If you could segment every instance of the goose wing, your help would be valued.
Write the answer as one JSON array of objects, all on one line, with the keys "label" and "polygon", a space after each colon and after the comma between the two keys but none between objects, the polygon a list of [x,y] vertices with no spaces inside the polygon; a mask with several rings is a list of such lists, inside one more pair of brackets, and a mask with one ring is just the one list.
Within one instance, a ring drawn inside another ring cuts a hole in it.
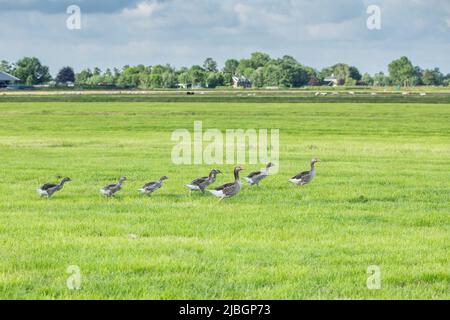
[{"label": "goose wing", "polygon": [[306,171],[302,172],[292,178],[292,179],[299,180],[300,180],[310,175],[310,171]]},{"label": "goose wing", "polygon": [[102,189],[105,190],[109,190],[113,189],[118,185],[115,184],[111,184],[106,186]]},{"label": "goose wing", "polygon": [[159,187],[159,183],[157,182],[152,182],[145,184],[143,187],[143,189],[148,190],[153,190]]},{"label": "goose wing", "polygon": [[53,188],[57,186],[56,184],[45,184],[39,188],[42,190],[48,190]]},{"label": "goose wing", "polygon": [[259,172],[253,172],[251,173],[246,177],[250,178],[250,179],[255,177],[261,175],[261,171],[257,171]]},{"label": "goose wing", "polygon": [[229,194],[233,192],[235,187],[235,183],[227,183],[215,189],[217,191],[222,191],[224,195],[225,194]]},{"label": "goose wing", "polygon": [[193,183],[190,184],[194,185],[197,185],[198,186],[206,182],[209,178],[210,177],[201,177],[203,178],[199,178],[191,182]]}]

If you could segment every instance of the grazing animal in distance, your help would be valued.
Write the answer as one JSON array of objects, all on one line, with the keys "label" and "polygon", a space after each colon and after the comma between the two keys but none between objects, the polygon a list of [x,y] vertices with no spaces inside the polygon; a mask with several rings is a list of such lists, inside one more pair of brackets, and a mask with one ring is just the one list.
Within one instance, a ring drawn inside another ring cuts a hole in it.
[{"label": "grazing animal in distance", "polygon": [[217,174],[221,174],[221,171],[217,169],[214,169],[210,172],[208,177],[203,177],[196,179],[186,186],[191,192],[194,191],[200,191],[205,194],[205,189],[216,181]]},{"label": "grazing animal in distance", "polygon": [[259,183],[269,175],[269,169],[275,165],[272,163],[268,163],[265,169],[261,171],[251,173],[246,177],[243,178],[251,185],[258,185],[259,187]]},{"label": "grazing animal in distance", "polygon": [[121,177],[118,183],[117,184],[113,184],[106,186],[99,191],[104,195],[108,197],[112,197],[113,196],[122,189],[123,183],[128,179],[125,177]]},{"label": "grazing animal in distance", "polygon": [[288,181],[294,184],[299,186],[303,186],[309,183],[315,178],[316,172],[315,164],[321,162],[320,159],[315,158],[311,160],[311,170],[309,171],[302,172],[297,175]]},{"label": "grazing animal in distance", "polygon": [[151,182],[146,184],[140,189],[139,190],[140,192],[149,196],[155,191],[159,189],[163,186],[163,181],[167,180],[169,179],[165,176],[162,176],[158,182]]},{"label": "grazing animal in distance", "polygon": [[63,179],[62,180],[59,184],[45,184],[40,187],[36,190],[38,194],[42,197],[46,196],[49,198],[50,198],[54,195],[53,194],[63,189],[65,183],[73,180],[67,177]]},{"label": "grazing animal in distance", "polygon": [[220,201],[224,200],[223,199],[232,197],[239,193],[241,189],[242,184],[241,183],[239,175],[239,172],[243,170],[244,169],[240,166],[236,166],[234,170],[234,174],[235,180],[234,182],[225,184],[219,187],[212,190],[207,190],[216,197],[220,198]]}]

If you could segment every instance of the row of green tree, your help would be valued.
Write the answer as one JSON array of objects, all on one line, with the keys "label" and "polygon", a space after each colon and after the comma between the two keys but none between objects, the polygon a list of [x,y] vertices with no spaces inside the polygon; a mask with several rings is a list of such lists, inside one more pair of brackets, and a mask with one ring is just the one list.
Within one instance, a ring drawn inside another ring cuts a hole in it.
[{"label": "row of green tree", "polygon": [[0,71],[4,71],[18,77],[24,84],[34,85],[54,83],[54,85],[72,83],[78,86],[104,86],[147,89],[154,88],[198,87],[213,88],[220,86],[232,86],[234,76],[244,77],[251,81],[253,87],[259,88],[268,87],[299,88],[297,87],[323,85],[329,82],[325,80],[333,74],[339,85],[353,86],[357,85],[378,86],[389,86],[393,85],[404,86],[431,85],[450,85],[450,74],[444,75],[438,68],[432,69],[423,69],[414,65],[406,56],[391,62],[388,66],[388,75],[382,72],[372,75],[366,73],[362,75],[356,67],[341,63],[318,70],[301,64],[294,58],[290,56],[274,59],[265,53],[255,52],[247,59],[230,59],[225,62],[223,68],[219,69],[217,62],[211,58],[207,58],[202,65],[195,65],[189,68],[184,67],[177,69],[169,65],[143,66],[145,65],[131,66],[127,65],[120,69],[102,71],[98,68],[90,69],[85,69],[76,74],[72,67],[63,67],[53,80],[48,67],[44,65],[36,57],[25,57],[14,63],[10,63],[4,60],[0,62]]}]

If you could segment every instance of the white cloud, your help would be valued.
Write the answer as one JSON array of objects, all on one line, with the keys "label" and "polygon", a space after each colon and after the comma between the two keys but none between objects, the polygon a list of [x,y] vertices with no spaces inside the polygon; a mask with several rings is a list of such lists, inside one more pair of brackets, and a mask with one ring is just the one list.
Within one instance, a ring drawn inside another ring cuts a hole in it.
[{"label": "white cloud", "polygon": [[153,13],[162,8],[162,5],[159,3],[151,1],[142,1],[132,8],[126,8],[122,10],[122,15],[129,18],[150,17]]},{"label": "white cloud", "polygon": [[[373,0],[356,1],[352,0],[189,0],[119,0],[111,1],[101,0],[102,4],[111,3],[111,8],[93,7],[96,2],[90,1],[91,9],[82,7],[83,19],[82,30],[73,32],[64,27],[67,16],[64,10],[40,10],[22,10],[0,10],[0,39],[1,59],[14,61],[25,55],[34,55],[50,66],[54,74],[62,66],[68,64],[77,68],[98,66],[102,68],[138,64],[170,63],[177,66],[199,64],[208,56],[216,58],[220,64],[227,58],[244,58],[254,51],[265,51],[275,57],[289,53],[303,63],[318,68],[342,61],[356,65],[361,71],[376,72],[384,70],[389,61],[402,55],[409,55],[414,63],[426,67],[440,66],[443,72],[450,72],[450,61],[446,55],[450,50],[448,39],[450,31],[450,0],[377,0],[383,12],[382,31],[369,32],[366,27],[366,4],[372,4]],[[6,2],[18,5],[12,0],[0,0]],[[56,1],[45,1],[50,5]],[[32,3],[45,3],[39,0]]]}]

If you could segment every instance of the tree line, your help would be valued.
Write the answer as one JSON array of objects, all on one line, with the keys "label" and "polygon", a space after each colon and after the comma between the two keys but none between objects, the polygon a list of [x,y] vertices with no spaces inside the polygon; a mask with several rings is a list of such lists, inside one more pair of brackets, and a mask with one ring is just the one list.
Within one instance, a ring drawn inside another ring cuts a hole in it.
[{"label": "tree line", "polygon": [[4,60],[0,62],[0,71],[4,71],[21,79],[21,83],[28,85],[36,85],[49,84],[54,86],[71,84],[82,87],[109,87],[151,89],[162,88],[192,87],[213,88],[233,85],[233,76],[244,77],[251,81],[252,86],[256,88],[272,87],[291,88],[324,85],[328,84],[327,78],[334,74],[337,85],[354,86],[360,85],[371,86],[416,86],[421,85],[450,86],[450,74],[444,75],[438,68],[430,69],[423,69],[415,65],[405,56],[391,62],[388,66],[388,75],[381,72],[371,75],[367,73],[361,74],[357,68],[344,63],[340,63],[318,70],[300,63],[295,58],[286,55],[281,58],[272,58],[267,53],[255,52],[247,59],[228,59],[220,70],[216,61],[211,58],[207,58],[202,65],[194,65],[190,67],[175,68],[169,64],[149,66],[142,65],[132,66],[126,65],[121,68],[107,69],[103,71],[99,68],[91,69],[87,68],[77,73],[69,66],[63,67],[53,79],[47,66],[43,65],[36,57],[25,57],[13,63]]}]

